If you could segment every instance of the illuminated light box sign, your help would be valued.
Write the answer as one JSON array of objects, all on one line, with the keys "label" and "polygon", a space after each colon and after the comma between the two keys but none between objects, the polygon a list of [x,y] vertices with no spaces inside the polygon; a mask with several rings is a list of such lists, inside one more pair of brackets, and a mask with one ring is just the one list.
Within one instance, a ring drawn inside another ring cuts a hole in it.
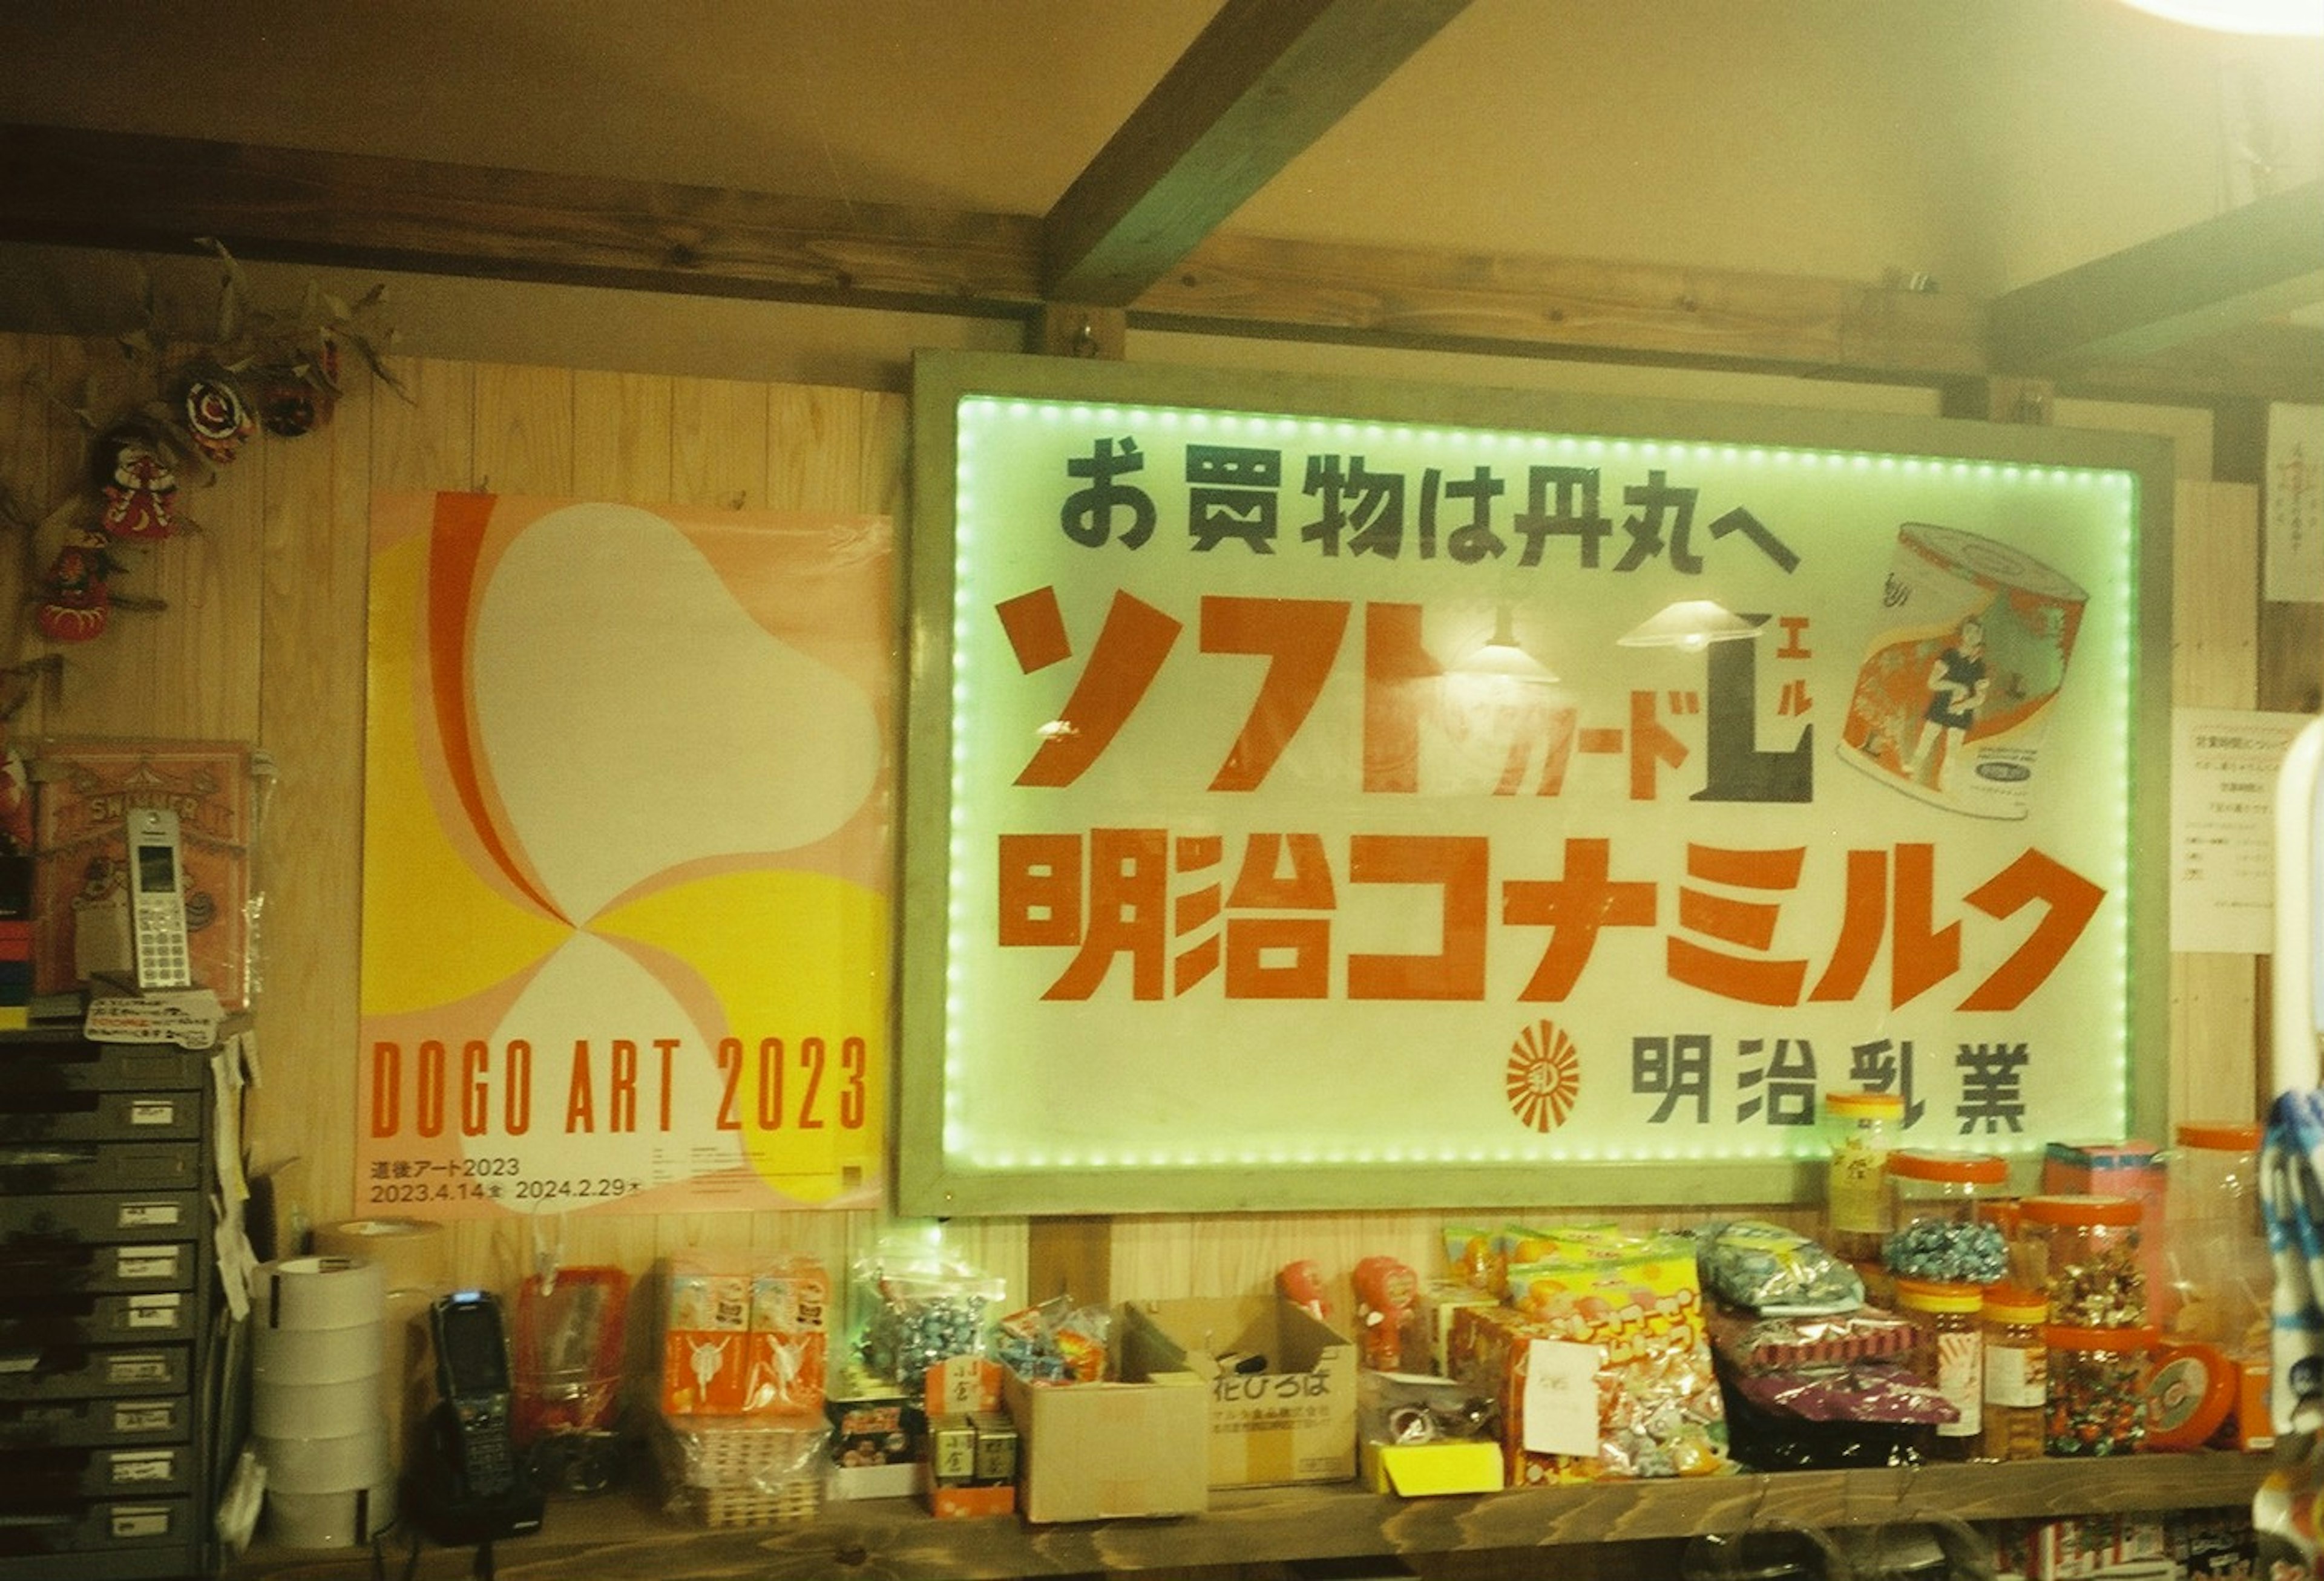
[{"label": "illuminated light box sign", "polygon": [[1923,419],[1555,400],[1006,357],[933,355],[918,366],[901,1025],[900,1205],[927,1213],[1792,1199],[1815,1178],[1821,1093],[1859,1088],[1902,1092],[1914,1144],[2035,1157],[2049,1139],[2116,1135],[2161,1122],[2162,971],[2135,971],[2139,942],[2162,939],[2168,450],[2144,439]]}]

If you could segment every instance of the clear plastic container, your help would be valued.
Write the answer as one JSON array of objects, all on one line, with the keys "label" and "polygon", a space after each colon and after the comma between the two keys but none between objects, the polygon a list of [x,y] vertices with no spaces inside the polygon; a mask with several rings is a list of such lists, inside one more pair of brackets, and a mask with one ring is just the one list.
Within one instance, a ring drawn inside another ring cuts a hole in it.
[{"label": "clear plastic container", "polygon": [[2147,1383],[2158,1331],[2151,1328],[2090,1328],[2052,1325],[2043,1331],[2048,1355],[2047,1454],[2052,1457],[2098,1457],[2135,1452],[2144,1435]]},{"label": "clear plastic container", "polygon": [[2043,1333],[2049,1308],[2040,1294],[2015,1286],[2001,1285],[1986,1289],[1981,1314],[1984,1383],[1982,1456],[1992,1460],[2035,1459],[2044,1456],[2047,1349]]},{"label": "clear plastic container", "polygon": [[2246,1123],[2188,1123],[2177,1127],[2166,1186],[2163,1287],[2151,1292],[2165,1332],[2175,1338],[2216,1346],[2238,1357],[2264,1356],[2268,1344],[2269,1309],[2274,1276],[2260,1213],[2257,1163],[2261,1127]]},{"label": "clear plastic container", "polygon": [[1976,1284],[1931,1282],[1899,1277],[1894,1294],[1898,1312],[1914,1325],[1915,1341],[1909,1360],[1915,1374],[1957,1409],[1958,1420],[1936,1424],[1933,1458],[1959,1462],[1975,1457],[1982,1447],[1984,1384],[1980,1319],[1984,1291]]},{"label": "clear plastic container", "polygon": [[2026,1198],[2018,1204],[2016,1237],[2011,1248],[2012,1280],[2045,1294],[2053,1324],[2094,1328],[2139,1327],[2148,1323],[2150,1311],[2142,1244],[2144,1205],[2135,1199],[2097,1195],[2050,1194]]},{"label": "clear plastic container", "polygon": [[1821,1117],[1830,1147],[1826,1185],[1826,1245],[1834,1255],[1854,1264],[1877,1263],[1881,1258],[1886,1236],[1895,1227],[1893,1199],[1886,1165],[1901,1135],[1905,1105],[1901,1093],[1846,1091],[1824,1094]]},{"label": "clear plastic container", "polygon": [[1910,1279],[1939,1283],[1986,1284],[1999,1282],[2007,1272],[2007,1241],[1993,1215],[2007,1190],[2007,1163],[1997,1155],[1898,1150],[1890,1154],[1886,1172],[1894,1195],[1896,1227],[1884,1243],[1884,1263],[1899,1281]]}]

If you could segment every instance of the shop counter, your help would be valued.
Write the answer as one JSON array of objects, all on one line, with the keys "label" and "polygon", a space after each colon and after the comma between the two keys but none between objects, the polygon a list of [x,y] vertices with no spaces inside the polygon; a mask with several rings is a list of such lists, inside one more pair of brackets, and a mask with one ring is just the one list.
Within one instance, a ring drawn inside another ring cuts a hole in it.
[{"label": "shop counter", "polygon": [[[1169,1519],[1031,1527],[1012,1517],[936,1521],[908,1498],[830,1503],[813,1520],[717,1530],[683,1524],[640,1493],[552,1501],[541,1532],[497,1545],[493,1558],[505,1581],[830,1581],[1083,1576],[1329,1559],[1401,1558],[1425,1576],[1428,1557],[1555,1546],[1603,1550],[1615,1575],[1651,1548],[1671,1551],[1695,1533],[1740,1531],[1757,1523],[1867,1527],[1949,1515],[1970,1521],[2245,1505],[2272,1464],[2267,1455],[2202,1451],[2116,1458],[1726,1475],[1695,1480],[1624,1482],[1406,1500],[1373,1494],[1355,1483],[1214,1494],[1208,1513]],[[370,1550],[292,1551],[260,1544],[227,1569],[228,1581],[366,1581],[374,1574]],[[416,1581],[457,1581],[477,1573],[474,1550],[428,1546],[412,1574]],[[406,1538],[393,1533],[384,1540],[387,1576],[405,1576]],[[1482,1575],[1474,1557],[1462,1563],[1462,1576]],[[1577,1551],[1573,1574],[1594,1574]]]}]

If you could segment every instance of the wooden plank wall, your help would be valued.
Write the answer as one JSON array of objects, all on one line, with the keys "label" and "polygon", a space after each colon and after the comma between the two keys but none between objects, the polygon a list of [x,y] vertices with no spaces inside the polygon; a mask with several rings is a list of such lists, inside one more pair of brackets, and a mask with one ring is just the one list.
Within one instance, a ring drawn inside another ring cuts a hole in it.
[{"label": "wooden plank wall", "polygon": [[[278,769],[263,836],[263,982],[258,1015],[266,1075],[250,1131],[257,1163],[303,1158],[317,1223],[363,1213],[351,1174],[355,1073],[367,508],[375,492],[448,489],[698,504],[890,512],[903,519],[907,416],[902,397],[847,390],[428,360],[392,364],[411,400],[374,385],[356,389],[327,427],[300,440],[267,439],[187,501],[202,529],[154,549],[123,584],[168,598],[165,615],[118,614],[115,632],[69,652],[61,691],[18,717],[19,734],[149,734],[250,740],[270,752]],[[1115,1299],[1259,1290],[1285,1261],[1310,1256],[1336,1277],[1374,1252],[1433,1268],[1443,1224],[1473,1217],[1452,1208],[1362,1214],[1151,1216],[1068,1224],[1066,1242]],[[632,1216],[464,1224],[455,1235],[459,1277],[505,1291],[546,1251],[571,1262],[613,1261],[639,1274],[660,1254],[695,1246],[805,1250],[838,1271],[880,1226],[870,1214]],[[2257,503],[2250,489],[2182,485],[2176,694],[2183,702],[2247,707],[2252,699]],[[0,335],[0,483],[23,512],[45,510],[83,467],[79,431],[42,391],[70,391],[118,358],[109,343]],[[2249,957],[2174,960],[2173,1115],[2231,1117],[2252,1110],[2252,967]],[[961,1249],[1028,1297],[1028,1226],[1007,1220],[951,1227]],[[16,556],[1,574],[13,599],[27,574]],[[37,654],[17,621],[12,659]],[[1804,1209],[1760,1209],[1803,1221]]]}]

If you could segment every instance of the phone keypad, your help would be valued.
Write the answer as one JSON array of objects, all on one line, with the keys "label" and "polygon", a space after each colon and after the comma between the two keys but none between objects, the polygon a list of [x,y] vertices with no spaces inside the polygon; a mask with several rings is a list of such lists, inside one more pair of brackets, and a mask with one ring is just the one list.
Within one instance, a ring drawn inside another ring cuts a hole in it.
[{"label": "phone keypad", "polygon": [[140,905],[134,952],[139,987],[168,988],[189,987],[192,979],[183,924],[169,915],[171,908],[161,905]]}]

